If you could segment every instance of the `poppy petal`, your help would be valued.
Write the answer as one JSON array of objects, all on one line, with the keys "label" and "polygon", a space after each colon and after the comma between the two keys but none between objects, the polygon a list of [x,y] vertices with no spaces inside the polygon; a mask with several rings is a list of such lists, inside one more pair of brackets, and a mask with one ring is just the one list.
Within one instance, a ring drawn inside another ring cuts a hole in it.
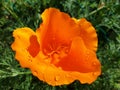
[{"label": "poppy petal", "polygon": [[17,52],[16,53],[15,57],[20,63],[22,67],[28,67],[29,66],[29,62],[32,60],[30,59],[33,55],[35,57],[39,51],[39,47],[40,49],[39,44],[37,41],[37,38],[34,31],[32,29],[25,27],[27,28],[17,28],[15,31],[14,29],[13,36],[15,39],[14,43],[11,45],[12,49]]},{"label": "poppy petal", "polygon": [[38,56],[40,56],[38,60],[38,58],[33,58],[33,61],[31,67],[30,65],[31,72],[32,70],[33,75],[37,77],[41,80],[48,83],[49,84],[53,86],[56,86],[65,84],[69,84],[73,82],[74,80],[78,80],[82,83],[87,83],[91,84],[92,82],[96,80],[97,76],[101,73],[99,71],[93,72],[84,73],[73,71],[66,71],[59,67],[55,67],[54,65],[50,65],[47,61],[46,63],[44,59],[43,61],[42,55],[40,52]]},{"label": "poppy petal", "polygon": [[[43,63],[38,61],[39,60],[35,60],[33,61],[35,65],[30,66],[33,68],[31,70],[33,74],[34,75],[40,79],[41,80],[48,83],[49,84],[53,86],[59,85],[68,84],[74,81],[74,79],[67,79],[65,75],[66,75],[66,72],[65,72],[60,69],[55,67],[56,66],[50,65],[48,64],[43,62]],[[36,63],[37,62],[37,65]],[[43,67],[40,67],[41,66]]]},{"label": "poppy petal", "polygon": [[95,71],[97,72],[90,72],[86,73],[76,72],[72,72],[68,74],[69,78],[76,80],[78,80],[83,84],[87,83],[90,84],[94,82],[100,74],[102,72],[99,71]]},{"label": "poppy petal", "polygon": [[100,63],[95,54],[96,53],[92,51],[88,49],[87,49],[83,41],[80,37],[76,37],[72,42],[70,52],[67,54],[69,55],[61,59],[58,65],[60,67],[64,70],[69,71],[75,71],[84,73],[91,72],[95,72],[100,71]]},{"label": "poppy petal", "polygon": [[40,26],[40,27],[37,32],[40,32],[41,34],[41,46],[43,50],[44,54],[45,53],[44,49],[48,50],[45,52],[50,52],[56,49],[58,49],[56,48],[62,44],[67,45],[71,42],[71,40],[75,35],[76,37],[77,32],[76,31],[77,26],[75,22],[73,22],[75,21],[71,19],[69,15],[59,11],[59,10],[54,8],[50,8],[48,9],[47,9],[43,12],[41,16],[43,21],[43,22]]},{"label": "poppy petal", "polygon": [[79,25],[80,31],[80,36],[83,40],[87,48],[92,50],[95,51],[97,50],[98,43],[97,34],[95,29],[90,22],[89,22],[84,18],[77,20],[74,18],[72,19]]}]

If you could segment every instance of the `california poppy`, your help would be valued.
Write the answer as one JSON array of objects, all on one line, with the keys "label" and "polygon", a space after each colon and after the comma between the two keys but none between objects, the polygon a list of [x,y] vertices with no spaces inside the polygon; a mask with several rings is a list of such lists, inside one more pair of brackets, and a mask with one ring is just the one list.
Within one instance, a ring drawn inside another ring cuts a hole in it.
[{"label": "california poppy", "polygon": [[41,80],[53,86],[66,84],[70,84],[71,83],[75,80],[79,80],[82,84],[85,83],[92,84],[90,83],[94,82],[101,73],[101,65],[96,55],[97,45],[98,41],[96,31],[95,29],[90,22],[88,22],[85,18],[79,19],[72,18],[67,14],[63,12],[61,12],[57,9],[53,8],[49,8],[44,11],[41,16],[43,21],[39,28],[35,32],[31,29],[27,27],[22,28],[18,28],[13,32],[13,36],[15,39],[11,46],[14,51],[16,51],[15,57],[23,68],[29,68],[34,76],[38,77]]}]

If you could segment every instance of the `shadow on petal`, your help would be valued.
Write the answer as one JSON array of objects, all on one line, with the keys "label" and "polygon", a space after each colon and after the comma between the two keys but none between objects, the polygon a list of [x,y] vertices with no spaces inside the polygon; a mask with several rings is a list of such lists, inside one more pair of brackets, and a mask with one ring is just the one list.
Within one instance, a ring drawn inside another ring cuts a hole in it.
[{"label": "shadow on petal", "polygon": [[37,40],[37,37],[34,35],[33,34],[30,38],[30,45],[27,50],[30,54],[33,58],[34,57],[38,54],[40,50],[40,46]]}]

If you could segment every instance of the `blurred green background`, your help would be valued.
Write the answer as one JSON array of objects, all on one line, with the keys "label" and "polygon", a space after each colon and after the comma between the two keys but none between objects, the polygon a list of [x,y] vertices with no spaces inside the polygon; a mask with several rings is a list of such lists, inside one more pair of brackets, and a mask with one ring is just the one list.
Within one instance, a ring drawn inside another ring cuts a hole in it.
[{"label": "blurred green background", "polygon": [[[120,1],[118,0],[0,0],[0,90],[120,90]],[[91,22],[96,29],[98,36],[99,41],[99,45],[97,53],[97,55],[102,65],[102,73],[98,79],[93,83],[89,85],[87,84],[82,84],[78,81],[76,81],[69,85],[66,85],[53,87],[39,80],[31,74],[31,73],[28,69],[24,69],[20,67],[19,63],[14,59],[14,53],[11,49],[10,46],[13,41],[12,33],[14,29],[20,27],[24,27],[26,26],[31,28],[34,30],[36,30],[41,22],[42,21],[40,15],[45,9],[50,7],[54,7],[59,9],[64,12],[68,13],[71,17],[80,18],[84,17],[88,19],[87,20]]]}]

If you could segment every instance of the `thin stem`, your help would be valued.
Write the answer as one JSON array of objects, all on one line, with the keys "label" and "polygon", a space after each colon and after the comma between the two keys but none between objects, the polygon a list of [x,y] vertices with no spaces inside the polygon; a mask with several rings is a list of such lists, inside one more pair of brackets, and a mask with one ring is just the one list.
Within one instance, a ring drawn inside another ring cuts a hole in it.
[{"label": "thin stem", "polygon": [[87,16],[89,12],[88,9],[88,0],[85,0],[85,7],[86,5],[85,10],[85,16]]},{"label": "thin stem", "polygon": [[[19,75],[28,75],[32,73],[29,71],[25,72],[19,72],[8,75],[2,76],[0,76],[0,79],[3,79],[9,77],[15,77]],[[2,73],[8,73],[6,72],[2,71],[4,72]]]},{"label": "thin stem", "polygon": [[19,72],[18,75],[28,75],[32,73],[29,71],[25,72]]},{"label": "thin stem", "polygon": [[100,7],[93,11],[84,17],[88,17],[96,13],[105,8],[105,6],[101,6],[103,7]]}]

